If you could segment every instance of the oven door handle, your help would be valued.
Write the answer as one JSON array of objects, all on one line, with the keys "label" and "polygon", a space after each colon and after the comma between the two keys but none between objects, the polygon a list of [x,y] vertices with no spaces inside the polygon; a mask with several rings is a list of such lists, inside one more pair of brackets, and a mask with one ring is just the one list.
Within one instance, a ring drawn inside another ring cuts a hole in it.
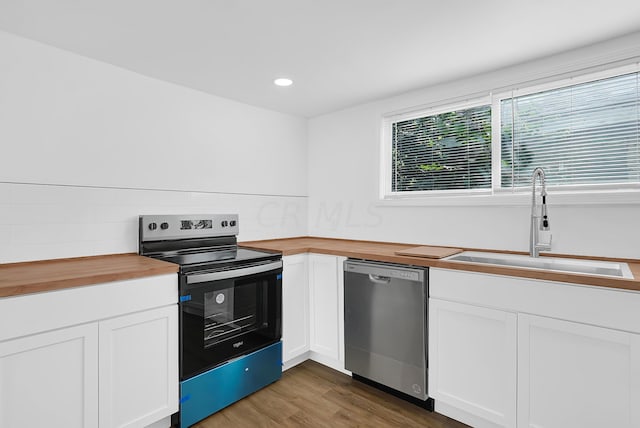
[{"label": "oven door handle", "polygon": [[282,268],[283,264],[281,260],[276,262],[249,267],[224,271],[200,274],[192,274],[187,276],[187,284],[194,284],[233,278],[267,272],[275,269]]}]

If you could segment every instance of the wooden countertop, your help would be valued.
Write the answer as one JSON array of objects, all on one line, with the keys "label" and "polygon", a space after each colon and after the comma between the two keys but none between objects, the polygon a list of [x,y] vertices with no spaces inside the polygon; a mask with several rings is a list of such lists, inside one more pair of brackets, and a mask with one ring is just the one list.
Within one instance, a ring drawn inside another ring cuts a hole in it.
[{"label": "wooden countertop", "polygon": [[132,253],[110,255],[26,262],[5,264],[0,264],[0,297],[6,297],[38,292],[50,291],[73,287],[165,274],[178,273],[179,265],[141,256]]},{"label": "wooden countertop", "polygon": [[[284,256],[309,252],[386,262],[478,272],[613,288],[640,291],[640,260],[597,258],[599,260],[627,262],[634,278],[626,279],[574,274],[539,270],[514,268],[409,256],[397,255],[396,251],[407,250],[419,244],[406,244],[311,237],[292,238],[245,242],[239,244],[245,247],[281,252]],[[133,253],[16,263],[0,264],[0,297],[14,296],[31,293],[57,290],[67,288],[178,272],[178,265],[137,255]],[[465,248],[472,251],[488,251]]]},{"label": "wooden countertop", "polygon": [[[579,256],[548,254],[555,257],[570,257],[583,259],[624,262],[628,263],[634,278],[629,279],[566,273],[543,270],[525,269],[473,263],[397,255],[395,252],[415,247],[420,244],[406,244],[311,237],[299,237],[282,239],[242,242],[238,244],[242,246],[262,250],[278,251],[285,255],[290,255],[308,252],[395,263],[469,271],[529,278],[585,285],[589,285],[636,291],[640,291],[640,260],[629,259],[591,258]],[[463,248],[469,251],[492,251],[479,249]],[[512,254],[526,254],[521,252],[504,252]]]}]

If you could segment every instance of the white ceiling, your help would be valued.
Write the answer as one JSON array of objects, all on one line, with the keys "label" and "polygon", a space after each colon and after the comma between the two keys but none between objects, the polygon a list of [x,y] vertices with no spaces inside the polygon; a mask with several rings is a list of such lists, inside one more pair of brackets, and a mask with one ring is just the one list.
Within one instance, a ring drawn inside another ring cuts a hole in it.
[{"label": "white ceiling", "polygon": [[[364,102],[545,56],[640,30],[640,0],[192,0],[0,0],[0,29],[153,77],[242,102],[300,116],[312,117]],[[272,80],[281,76],[291,77],[296,82],[289,88],[274,87]]]}]

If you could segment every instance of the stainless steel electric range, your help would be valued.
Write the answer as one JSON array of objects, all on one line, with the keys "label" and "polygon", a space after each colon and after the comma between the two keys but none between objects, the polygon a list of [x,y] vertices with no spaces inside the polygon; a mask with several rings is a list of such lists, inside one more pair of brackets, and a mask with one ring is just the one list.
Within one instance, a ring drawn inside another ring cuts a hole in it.
[{"label": "stainless steel electric range", "polygon": [[238,214],[216,215],[145,215],[139,217],[139,254],[179,264],[180,382],[180,411],[174,418],[174,423],[187,427],[280,378],[282,361],[281,335],[282,291],[282,262],[280,254],[238,247],[236,237],[239,230]]}]

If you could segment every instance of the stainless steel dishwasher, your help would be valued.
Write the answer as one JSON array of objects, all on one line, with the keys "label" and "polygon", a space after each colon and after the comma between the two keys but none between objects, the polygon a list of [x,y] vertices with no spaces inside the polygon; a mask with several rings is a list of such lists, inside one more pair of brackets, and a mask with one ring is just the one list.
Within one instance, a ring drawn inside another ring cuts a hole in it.
[{"label": "stainless steel dishwasher", "polygon": [[432,400],[428,400],[427,387],[427,319],[428,269],[424,268],[348,259],[344,263],[345,345],[345,366],[357,380],[370,381],[376,386],[381,385],[403,397],[432,410]]}]

